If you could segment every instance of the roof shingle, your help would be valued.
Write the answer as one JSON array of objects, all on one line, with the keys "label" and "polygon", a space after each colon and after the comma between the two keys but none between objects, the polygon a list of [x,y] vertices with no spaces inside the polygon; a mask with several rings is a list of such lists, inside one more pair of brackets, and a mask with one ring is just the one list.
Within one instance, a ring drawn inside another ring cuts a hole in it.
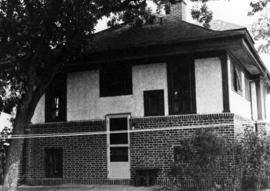
[{"label": "roof shingle", "polygon": [[224,34],[228,30],[233,30],[237,29],[241,30],[246,28],[240,26],[221,21],[213,22],[211,29],[207,29],[200,26],[183,21],[176,17],[169,15],[163,17],[159,20],[153,24],[144,25],[139,27],[133,27],[127,24],[122,26],[118,28],[111,28],[100,32],[95,35],[94,39],[89,48],[89,52],[101,52],[111,50],[116,50],[128,48],[142,47],[146,47],[154,45],[162,45],[194,40],[203,39],[208,39],[212,38],[217,37]]}]

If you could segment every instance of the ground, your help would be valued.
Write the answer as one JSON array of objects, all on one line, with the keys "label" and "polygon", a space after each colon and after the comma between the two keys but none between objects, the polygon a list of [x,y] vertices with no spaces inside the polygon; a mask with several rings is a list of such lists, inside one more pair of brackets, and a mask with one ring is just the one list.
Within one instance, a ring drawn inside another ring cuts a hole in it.
[{"label": "ground", "polygon": [[[18,191],[64,191],[168,191],[168,189],[165,189],[161,187],[156,186],[150,187],[138,187],[122,185],[83,185],[65,184],[67,185],[53,186],[29,186],[23,185],[19,187]],[[270,191],[270,189],[264,189],[260,191]],[[1,186],[0,188],[1,190]]]},{"label": "ground", "polygon": [[53,186],[29,186],[23,185],[19,187],[18,191],[63,191],[160,191],[164,189],[161,187],[139,187],[120,185],[81,185],[65,184],[67,185]]}]

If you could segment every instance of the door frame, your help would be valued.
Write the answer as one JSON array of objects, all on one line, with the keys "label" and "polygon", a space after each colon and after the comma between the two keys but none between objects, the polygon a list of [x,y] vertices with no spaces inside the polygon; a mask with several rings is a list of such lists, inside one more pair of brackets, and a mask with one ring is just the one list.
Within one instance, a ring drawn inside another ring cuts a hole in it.
[{"label": "door frame", "polygon": [[[110,179],[118,179],[116,178],[112,178],[110,174],[110,168],[111,164],[110,157],[110,147],[111,149],[110,142],[110,119],[113,118],[122,118],[126,117],[127,119],[127,128],[128,140],[128,144],[122,145],[117,145],[114,147],[121,146],[127,146],[128,148],[128,157],[129,173],[129,177],[125,178],[128,179],[132,178],[131,177],[130,168],[130,122],[131,114],[129,113],[117,113],[115,114],[108,114],[105,116],[106,122],[106,130],[107,148],[107,178]],[[119,179],[121,179],[120,177]]]}]

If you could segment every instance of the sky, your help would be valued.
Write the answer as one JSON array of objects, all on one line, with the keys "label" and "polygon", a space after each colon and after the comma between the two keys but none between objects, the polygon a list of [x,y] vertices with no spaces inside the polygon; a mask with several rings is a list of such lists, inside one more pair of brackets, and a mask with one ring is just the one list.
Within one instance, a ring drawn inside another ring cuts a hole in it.
[{"label": "sky", "polygon": [[[253,22],[255,22],[258,17],[261,13],[257,13],[253,16],[248,16],[247,14],[251,9],[250,4],[249,6],[250,0],[222,0],[220,1],[214,0],[210,2],[209,2],[208,6],[213,12],[213,19],[218,19],[226,21],[240,25],[249,28]],[[270,72],[270,55],[266,54],[261,54],[261,58],[268,69]]]},{"label": "sky", "polygon": [[[232,23],[238,24],[240,25],[247,26],[252,23],[253,19],[255,18],[251,16],[247,16],[248,11],[252,9],[250,8],[249,4],[250,0],[209,0],[208,5],[211,10],[214,14],[214,19],[219,19],[231,22]],[[99,22],[96,28],[96,31],[99,31],[105,29],[107,20],[103,18],[103,20]],[[190,10],[194,4],[189,1],[190,0],[185,0],[187,3],[187,10]],[[189,13],[187,16],[188,21],[193,21]],[[154,7],[151,2],[150,7],[154,9]]]},{"label": "sky", "polygon": [[208,4],[209,8],[213,11],[213,19],[219,19],[244,26],[247,26],[251,24],[254,19],[255,16],[247,16],[248,11],[252,10],[251,9],[250,4],[249,6],[250,0],[221,0],[219,1],[210,1]]},{"label": "sky", "polygon": [[1,130],[5,128],[3,127],[7,127],[11,126],[11,123],[9,119],[10,119],[10,115],[6,114],[2,112],[0,114],[0,132],[3,131]]}]

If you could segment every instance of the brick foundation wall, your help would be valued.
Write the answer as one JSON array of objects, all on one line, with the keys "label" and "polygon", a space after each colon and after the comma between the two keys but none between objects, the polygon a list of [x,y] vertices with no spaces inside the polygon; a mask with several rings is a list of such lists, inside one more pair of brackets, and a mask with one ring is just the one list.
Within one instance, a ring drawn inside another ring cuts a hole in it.
[{"label": "brick foundation wall", "polygon": [[[166,185],[170,184],[168,177],[168,173],[174,161],[173,147],[179,145],[181,140],[189,138],[199,131],[206,129],[210,129],[224,136],[228,140],[232,140],[234,137],[234,128],[233,124],[234,114],[213,114],[211,115],[187,115],[151,118],[138,118],[132,120],[132,125],[135,130],[159,128],[163,129],[170,128],[170,130],[153,131],[145,132],[131,133],[131,168],[132,180],[135,176],[135,169],[140,168],[159,168],[158,178],[157,176],[156,184],[162,185]],[[230,172],[225,171],[220,173],[220,179],[226,179],[230,176]],[[188,187],[191,183],[187,181],[187,185]]]},{"label": "brick foundation wall", "polygon": [[[166,185],[170,183],[167,174],[173,162],[173,146],[179,144],[181,140],[190,137],[195,133],[203,129],[209,128],[231,141],[234,137],[234,114],[226,113],[221,114],[199,115],[187,115],[137,118],[131,118],[130,149],[130,156],[131,180],[107,180],[107,149],[106,126],[105,120],[95,121],[72,122],[31,125],[26,133],[32,134],[53,133],[97,132],[104,132],[97,135],[69,136],[63,137],[35,138],[26,140],[25,167],[24,177],[27,184],[54,184],[71,183],[94,184],[130,184],[134,183],[135,169],[147,167],[159,169],[158,176],[155,183],[161,185]],[[45,163],[44,148],[63,148],[63,178],[45,178]],[[230,176],[230,172],[225,171],[219,175],[224,179]]]},{"label": "brick foundation wall", "polygon": [[[26,142],[26,159],[26,170],[25,175],[26,183],[31,184],[50,184],[73,183],[85,183],[90,184],[99,182],[106,179],[107,175],[107,156],[106,135],[97,135],[93,136],[76,136],[64,137],[42,138],[27,139]],[[31,126],[29,133],[50,133],[85,132],[104,131],[106,130],[105,121],[93,121],[89,122],[67,123],[60,123]],[[45,148],[63,148],[63,178],[45,178]]]}]

